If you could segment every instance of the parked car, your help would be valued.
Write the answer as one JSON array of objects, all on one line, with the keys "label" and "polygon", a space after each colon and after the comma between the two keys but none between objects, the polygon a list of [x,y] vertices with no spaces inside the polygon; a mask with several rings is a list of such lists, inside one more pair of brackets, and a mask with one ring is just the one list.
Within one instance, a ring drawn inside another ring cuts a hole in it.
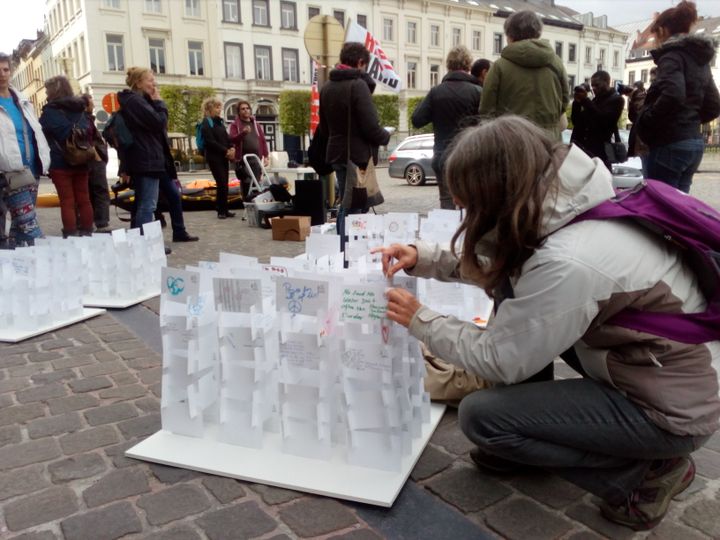
[{"label": "parked car", "polygon": [[431,165],[433,154],[434,137],[432,133],[407,137],[393,150],[388,158],[389,166],[389,176],[396,178],[405,178],[406,182],[413,186],[423,185],[429,179],[435,179],[435,174]]}]

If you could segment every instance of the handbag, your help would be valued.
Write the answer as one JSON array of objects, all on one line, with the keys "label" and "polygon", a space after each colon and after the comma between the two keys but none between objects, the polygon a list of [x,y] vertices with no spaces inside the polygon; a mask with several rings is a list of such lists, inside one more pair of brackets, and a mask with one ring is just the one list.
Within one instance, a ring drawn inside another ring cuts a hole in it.
[{"label": "handbag", "polygon": [[78,166],[87,164],[95,160],[97,156],[95,148],[89,139],[86,130],[80,128],[74,125],[65,143],[63,150],[63,157],[66,163],[72,166]]},{"label": "handbag", "polygon": [[620,138],[618,130],[616,126],[614,134],[614,141],[606,142],[604,144],[605,153],[610,163],[623,163],[627,161],[628,157],[628,151],[626,145]]},{"label": "handbag", "polygon": [[311,140],[308,150],[308,158],[309,164],[319,176],[328,175],[334,171],[331,165],[327,163],[326,156],[328,138],[317,129]]},{"label": "handbag", "polygon": [[[15,171],[8,171],[4,173],[6,179],[8,190],[12,192],[21,188],[35,184],[36,180],[34,175],[29,167],[26,166],[22,169]],[[25,155],[28,162],[32,158],[28,142],[28,136],[27,123],[23,117],[23,135]]]},{"label": "handbag", "polygon": [[436,357],[421,343],[421,348],[427,373],[424,378],[425,391],[429,393],[431,400],[445,402],[450,405],[456,405],[467,395],[491,386],[488,382],[478,376],[459,368]]}]

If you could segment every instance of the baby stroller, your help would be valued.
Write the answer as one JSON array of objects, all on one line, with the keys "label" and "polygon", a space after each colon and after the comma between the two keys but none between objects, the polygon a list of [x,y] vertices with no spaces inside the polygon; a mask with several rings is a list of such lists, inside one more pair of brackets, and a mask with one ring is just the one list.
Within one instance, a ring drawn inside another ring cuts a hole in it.
[{"label": "baby stroller", "polygon": [[[250,185],[247,192],[247,201],[243,202],[250,202],[259,194],[267,190],[272,183],[273,183],[266,171],[261,158],[255,154],[245,154],[242,159],[243,159],[245,170],[250,180]],[[256,176],[255,171],[251,165],[252,160],[256,162],[260,171],[260,179]]]}]

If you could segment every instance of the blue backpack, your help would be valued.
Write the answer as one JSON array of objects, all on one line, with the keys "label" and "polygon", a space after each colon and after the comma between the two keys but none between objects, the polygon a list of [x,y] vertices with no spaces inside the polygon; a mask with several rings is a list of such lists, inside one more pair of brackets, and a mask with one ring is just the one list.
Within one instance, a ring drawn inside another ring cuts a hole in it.
[{"label": "blue backpack", "polygon": [[103,137],[111,147],[117,150],[126,150],[134,144],[134,139],[132,134],[127,126],[121,111],[115,111],[109,118],[102,133]]},{"label": "blue backpack", "polygon": [[[202,133],[202,126],[203,122],[197,122],[195,128],[195,140],[197,148],[199,152],[204,153],[205,151],[205,141],[204,137]],[[208,123],[211,129],[214,125],[212,118],[208,117],[207,118]]]}]

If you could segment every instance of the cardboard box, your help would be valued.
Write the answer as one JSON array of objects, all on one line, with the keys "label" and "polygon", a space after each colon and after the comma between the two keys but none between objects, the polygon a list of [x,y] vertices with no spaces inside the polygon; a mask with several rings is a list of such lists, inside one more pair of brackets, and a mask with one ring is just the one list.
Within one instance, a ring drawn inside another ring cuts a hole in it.
[{"label": "cardboard box", "polygon": [[271,219],[272,231],[272,236],[273,240],[284,241],[302,241],[310,234],[311,222],[309,216],[284,216]]}]

